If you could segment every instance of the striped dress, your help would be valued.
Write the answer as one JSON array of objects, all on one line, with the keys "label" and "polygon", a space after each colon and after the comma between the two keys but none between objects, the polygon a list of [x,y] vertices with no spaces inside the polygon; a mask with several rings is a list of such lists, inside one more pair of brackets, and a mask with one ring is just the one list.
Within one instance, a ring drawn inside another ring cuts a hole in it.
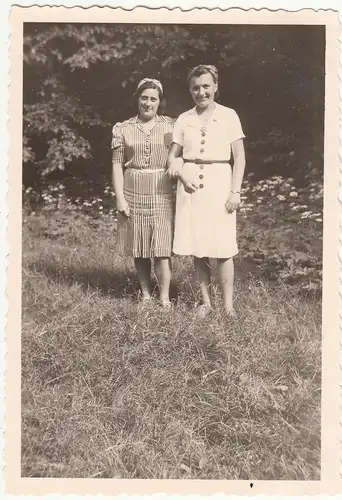
[{"label": "striped dress", "polygon": [[172,134],[174,122],[172,118],[157,115],[153,128],[148,131],[144,131],[139,122],[137,116],[119,124],[114,125],[112,132],[112,146],[113,164],[122,164],[124,169],[124,196],[130,208],[130,218],[122,214],[118,215],[117,237],[119,253],[136,258],[171,257],[172,247],[174,219],[174,208],[172,182],[165,173],[167,157],[172,141]]}]

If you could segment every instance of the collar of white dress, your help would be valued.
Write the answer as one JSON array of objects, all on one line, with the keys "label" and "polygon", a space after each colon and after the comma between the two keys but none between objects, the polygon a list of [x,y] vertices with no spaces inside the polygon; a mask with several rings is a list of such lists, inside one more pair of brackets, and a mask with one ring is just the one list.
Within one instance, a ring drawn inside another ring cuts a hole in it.
[{"label": "collar of white dress", "polygon": [[[210,120],[211,122],[211,120],[215,122],[219,121],[222,115],[221,110],[221,105],[215,102],[215,107],[211,117]],[[196,110],[196,106],[195,106],[188,111],[188,115],[197,119],[198,119],[198,115]]]}]

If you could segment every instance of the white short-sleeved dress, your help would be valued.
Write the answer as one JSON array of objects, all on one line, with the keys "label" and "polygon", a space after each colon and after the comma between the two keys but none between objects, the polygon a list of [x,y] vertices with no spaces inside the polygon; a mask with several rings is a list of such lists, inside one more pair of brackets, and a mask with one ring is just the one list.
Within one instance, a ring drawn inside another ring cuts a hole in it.
[{"label": "white short-sleeved dress", "polygon": [[[236,234],[236,212],[228,213],[225,206],[230,195],[232,176],[232,169],[229,163],[231,155],[231,144],[235,141],[245,137],[237,113],[232,109],[215,103],[215,109],[204,130],[195,107],[180,115],[175,124],[173,134],[173,142],[183,147],[183,154],[184,164],[182,168],[183,175],[197,183],[199,187],[194,193],[190,194],[185,191],[182,183],[178,180],[173,251],[177,255],[192,255],[200,258],[204,257],[215,258],[230,258],[238,253]],[[210,161],[215,161],[215,163],[206,163]]]}]

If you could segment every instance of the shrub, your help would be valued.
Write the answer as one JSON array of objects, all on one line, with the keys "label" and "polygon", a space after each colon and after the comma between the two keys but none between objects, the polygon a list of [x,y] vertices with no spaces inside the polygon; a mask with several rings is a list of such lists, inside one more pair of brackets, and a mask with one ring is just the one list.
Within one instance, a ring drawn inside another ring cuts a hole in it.
[{"label": "shrub", "polygon": [[323,184],[315,180],[311,182],[305,187],[296,189],[292,178],[284,178],[277,176],[257,182],[251,182],[251,174],[243,184],[239,223],[239,244],[242,256],[258,265],[259,272],[271,279],[282,283],[299,285],[302,290],[317,290],[321,289],[322,271],[322,258]]},{"label": "shrub", "polygon": [[[258,181],[253,181],[253,174],[249,174],[243,184],[241,192],[241,203],[238,220],[239,230],[238,234],[240,251],[242,262],[251,264],[256,272],[274,282],[297,286],[301,291],[316,291],[321,289],[322,275],[322,256],[323,184],[315,178],[304,187],[296,188],[293,179],[276,176]],[[95,228],[108,227],[115,229],[116,220],[115,197],[110,185],[104,186],[102,196],[89,196],[83,199],[67,197],[63,183],[48,185],[39,195],[31,188],[24,190],[25,222],[31,224],[34,230],[34,219],[40,218],[39,224],[41,236],[55,238],[66,234],[69,230],[70,217],[78,220],[77,227],[81,228],[82,224],[90,225]],[[80,228],[79,235],[83,234]]]}]

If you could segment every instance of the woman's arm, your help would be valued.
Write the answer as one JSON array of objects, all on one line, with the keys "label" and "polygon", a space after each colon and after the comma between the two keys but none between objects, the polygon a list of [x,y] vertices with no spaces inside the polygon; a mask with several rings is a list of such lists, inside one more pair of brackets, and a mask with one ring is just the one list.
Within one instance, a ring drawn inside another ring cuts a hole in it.
[{"label": "woman's arm", "polygon": [[244,140],[240,139],[232,143],[232,151],[234,160],[232,182],[232,189],[231,187],[232,192],[240,192],[244,174],[246,162],[245,157],[245,153],[243,141]]},{"label": "woman's arm", "polygon": [[228,212],[232,212],[237,209],[241,201],[240,194],[245,168],[246,163],[245,156],[244,144],[242,139],[238,139],[232,143],[232,151],[234,160],[232,178],[231,191],[230,195],[226,204],[226,208]]},{"label": "woman's arm", "polygon": [[176,160],[182,156],[183,147],[181,145],[174,143],[173,142],[170,148],[167,160],[167,168],[168,166],[167,172],[170,177],[173,177],[178,170],[179,173],[180,162]]},{"label": "woman's arm", "polygon": [[112,175],[113,187],[116,199],[116,207],[119,212],[129,217],[129,207],[127,202],[125,199],[123,189],[123,163],[117,163],[113,161],[112,170]]},{"label": "woman's arm", "polygon": [[122,199],[124,198],[123,189],[123,164],[121,163],[117,163],[113,158],[112,169],[112,177],[113,187],[116,198],[117,199]]},{"label": "woman's arm", "polygon": [[171,178],[178,178],[182,183],[186,192],[190,194],[194,192],[198,189],[198,185],[189,180],[185,178],[182,171],[183,167],[183,160],[181,156],[182,155],[183,147],[175,143],[174,142],[171,146],[168,157],[167,164],[168,168],[167,173]]},{"label": "woman's arm", "polygon": [[124,169],[125,149],[123,136],[121,130],[121,125],[123,125],[119,122],[113,126],[112,131],[112,141],[111,145],[112,149],[112,177],[113,187],[116,199],[116,207],[119,212],[129,217],[129,208],[128,204],[125,199],[124,194],[123,188],[124,180]]}]

